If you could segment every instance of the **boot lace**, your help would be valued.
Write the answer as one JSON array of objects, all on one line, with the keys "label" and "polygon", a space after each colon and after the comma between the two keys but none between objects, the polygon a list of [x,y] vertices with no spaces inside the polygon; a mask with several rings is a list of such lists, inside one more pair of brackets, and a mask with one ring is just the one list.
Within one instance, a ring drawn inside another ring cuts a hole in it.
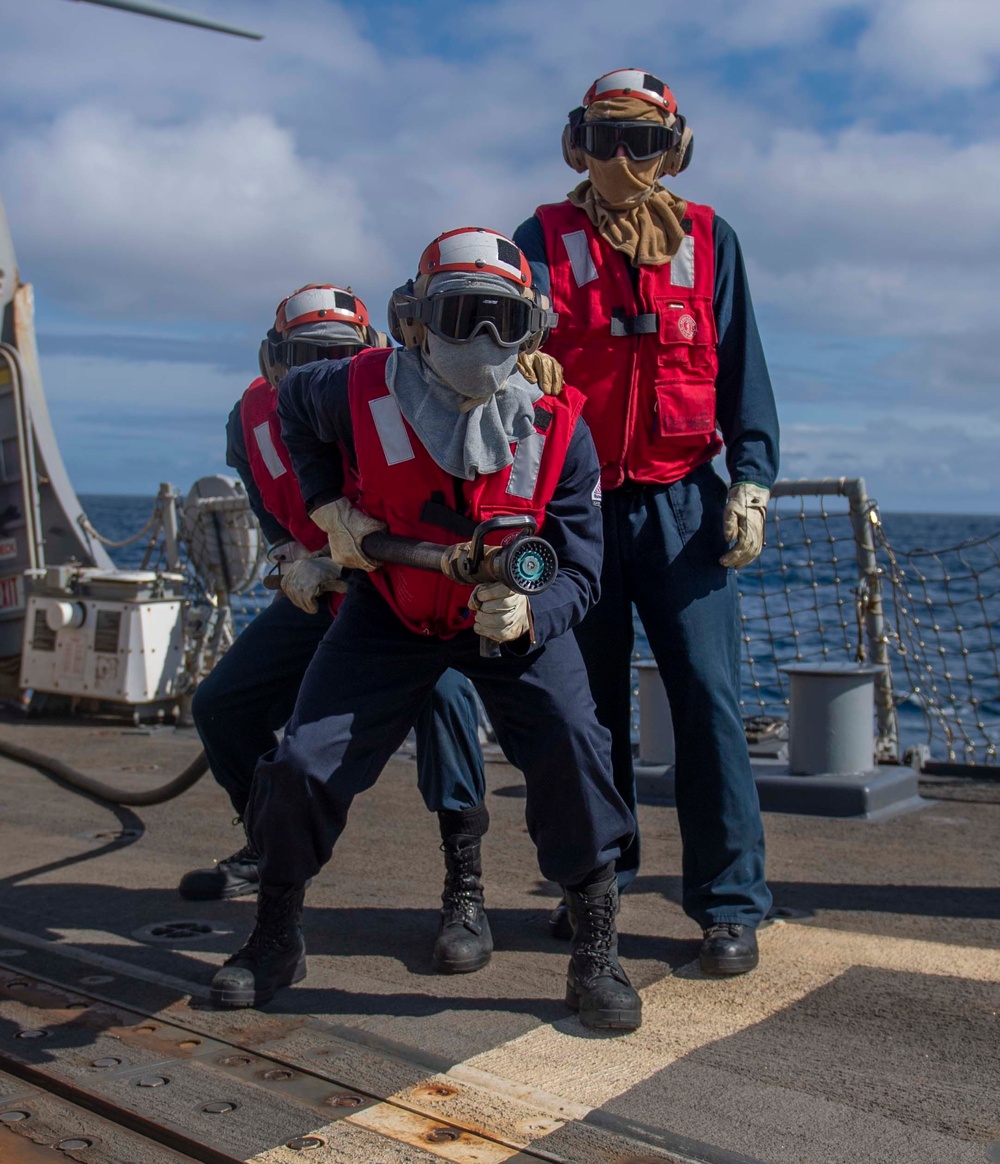
[{"label": "boot lace", "polygon": [[440,847],[446,857],[446,873],[442,901],[442,917],[443,925],[462,923],[474,928],[479,924],[478,915],[483,902],[483,890],[476,871],[477,855],[475,846],[451,847],[443,843]]},{"label": "boot lace", "polygon": [[217,866],[236,864],[256,863],[259,859],[259,854],[254,845],[249,841],[243,847],[229,856],[216,862]]},{"label": "boot lace", "polygon": [[705,930],[704,935],[706,940],[711,940],[715,938],[724,938],[737,939],[741,937],[744,929],[743,925],[736,923],[716,923]]},{"label": "boot lace", "polygon": [[581,977],[592,978],[610,976],[627,985],[628,980],[618,962],[615,950],[615,917],[617,910],[617,894],[613,887],[601,895],[577,894],[577,944],[572,955],[585,972]]},{"label": "boot lace", "polygon": [[288,945],[297,922],[302,895],[293,891],[275,897],[262,894],[258,900],[257,920],[254,929],[246,942],[237,953],[227,960],[227,964],[243,957],[260,957],[272,950],[281,949]]}]

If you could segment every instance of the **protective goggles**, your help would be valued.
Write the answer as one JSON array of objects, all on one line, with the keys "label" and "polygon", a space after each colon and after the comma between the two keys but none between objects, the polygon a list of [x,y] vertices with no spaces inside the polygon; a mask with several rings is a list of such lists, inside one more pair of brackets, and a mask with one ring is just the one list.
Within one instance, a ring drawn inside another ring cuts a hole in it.
[{"label": "protective goggles", "polygon": [[296,367],[322,360],[337,360],[355,355],[363,345],[359,344],[324,344],[301,339],[277,341],[272,347],[272,361],[286,368]]},{"label": "protective goggles", "polygon": [[425,299],[413,300],[407,305],[414,319],[422,321],[430,332],[450,343],[467,343],[487,331],[501,347],[516,347],[524,343],[537,333],[555,325],[557,317],[528,299],[491,292],[466,293],[460,292],[445,292]]},{"label": "protective goggles", "polygon": [[674,127],[647,121],[633,122],[613,120],[584,122],[576,128],[576,144],[587,154],[598,160],[609,160],[615,156],[619,145],[623,146],[629,157],[634,161],[649,160],[665,153],[676,145],[678,134]]}]

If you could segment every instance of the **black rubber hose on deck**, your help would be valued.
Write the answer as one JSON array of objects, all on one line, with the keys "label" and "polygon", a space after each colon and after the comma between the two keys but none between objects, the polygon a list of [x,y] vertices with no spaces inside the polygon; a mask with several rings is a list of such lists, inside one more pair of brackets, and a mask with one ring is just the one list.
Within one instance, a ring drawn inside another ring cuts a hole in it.
[{"label": "black rubber hose on deck", "polygon": [[0,754],[23,764],[40,770],[72,788],[98,799],[112,804],[126,806],[151,806],[167,802],[184,793],[202,777],[209,767],[204,750],[178,775],[159,787],[144,791],[125,791],[83,774],[55,757],[0,739]]}]

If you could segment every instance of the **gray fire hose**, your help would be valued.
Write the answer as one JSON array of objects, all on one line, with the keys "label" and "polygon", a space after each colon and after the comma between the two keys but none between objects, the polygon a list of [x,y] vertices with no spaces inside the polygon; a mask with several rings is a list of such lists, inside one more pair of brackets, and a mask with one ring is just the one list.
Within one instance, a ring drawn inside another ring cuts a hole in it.
[{"label": "gray fire hose", "polygon": [[[544,592],[553,584],[558,572],[558,560],[554,549],[546,540],[535,536],[537,523],[529,516],[504,515],[492,518],[476,526],[466,553],[456,553],[456,546],[416,540],[381,532],[366,535],[361,544],[364,553],[372,559],[443,574],[454,581],[471,586],[487,583],[501,583],[513,592],[529,596]],[[499,546],[486,546],[485,539],[488,534],[503,530],[512,531],[514,535],[507,543]],[[499,645],[492,640],[480,638],[480,652],[485,657],[499,656]],[[264,585],[269,589],[280,589],[280,571],[264,578]]]}]

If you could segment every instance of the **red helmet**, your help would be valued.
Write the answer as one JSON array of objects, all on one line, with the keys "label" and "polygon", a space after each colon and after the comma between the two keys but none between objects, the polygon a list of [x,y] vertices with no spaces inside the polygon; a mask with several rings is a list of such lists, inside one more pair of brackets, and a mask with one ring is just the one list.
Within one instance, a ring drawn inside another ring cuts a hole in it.
[{"label": "red helmet", "polygon": [[531,272],[527,260],[515,243],[497,232],[483,228],[464,227],[441,234],[424,250],[419,263],[419,275],[432,276],[446,271],[495,274],[514,283],[521,288],[531,288]]},{"label": "red helmet", "polygon": [[275,330],[281,333],[308,323],[320,321],[335,321],[353,324],[363,329],[369,329],[369,316],[366,306],[349,288],[345,289],[332,285],[312,284],[304,286],[282,300],[278,307],[275,322]]},{"label": "red helmet", "polygon": [[[428,309],[430,285],[435,276],[451,273],[497,276],[512,285],[507,298],[527,301],[528,307],[522,316],[526,332],[520,341],[513,339],[526,352],[536,350],[543,340],[547,330],[556,325],[557,317],[550,309],[548,300],[534,292],[528,260],[515,243],[501,233],[485,228],[465,227],[443,233],[426,247],[420,258],[417,277],[392,292],[388,309],[390,334],[406,348],[422,348],[433,312]],[[504,343],[494,325],[493,330],[499,342]],[[498,292],[491,289],[489,293],[495,298]],[[470,294],[482,293],[473,289]]]},{"label": "red helmet", "polygon": [[274,325],[260,346],[259,363],[262,376],[275,386],[290,366],[325,358],[340,358],[340,349],[359,350],[364,347],[388,346],[388,339],[371,327],[366,306],[352,291],[329,284],[310,284],[299,289],[283,299],[278,306]]},{"label": "red helmet", "polygon": [[651,74],[635,69],[619,69],[608,73],[597,79],[588,90],[583,99],[582,106],[586,108],[596,101],[620,97],[631,97],[645,101],[658,107],[671,114],[676,114],[678,106],[673,94],[666,84]]}]

